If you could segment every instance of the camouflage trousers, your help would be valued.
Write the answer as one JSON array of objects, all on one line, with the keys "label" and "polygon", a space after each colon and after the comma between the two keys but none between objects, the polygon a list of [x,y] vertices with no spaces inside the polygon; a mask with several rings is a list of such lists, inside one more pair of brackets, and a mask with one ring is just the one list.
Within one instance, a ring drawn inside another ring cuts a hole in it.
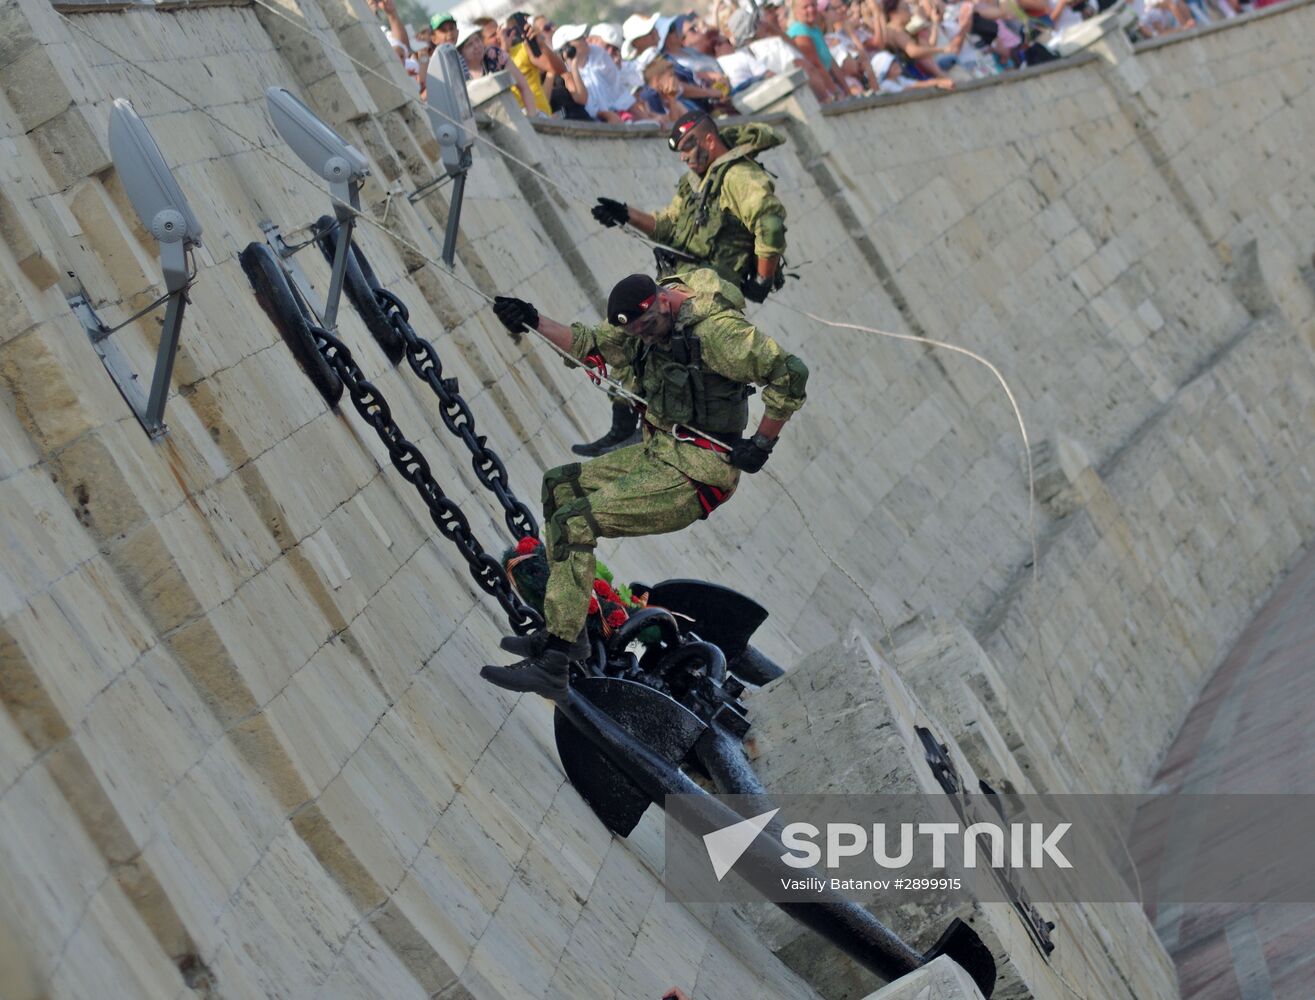
[{"label": "camouflage trousers", "polygon": [[596,573],[595,550],[599,537],[636,537],[679,531],[706,515],[692,482],[674,467],[649,456],[643,442],[597,457],[586,463],[573,463],[548,470],[543,479],[544,534],[550,572],[543,607],[548,631],[564,640],[573,641],[584,628]]}]

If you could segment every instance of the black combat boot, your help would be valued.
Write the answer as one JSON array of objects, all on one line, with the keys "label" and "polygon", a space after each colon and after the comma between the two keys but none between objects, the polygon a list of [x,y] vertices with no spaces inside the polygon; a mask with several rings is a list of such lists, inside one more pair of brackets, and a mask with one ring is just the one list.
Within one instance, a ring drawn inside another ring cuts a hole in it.
[{"label": "black combat boot", "polygon": [[568,687],[568,668],[570,662],[588,656],[588,642],[584,632],[571,644],[542,630],[527,636],[508,636],[502,642],[502,646],[517,654],[525,653],[525,658],[508,666],[487,665],[481,668],[481,677],[498,687],[511,691],[535,693],[551,700],[558,700],[564,696]]},{"label": "black combat boot", "polygon": [[627,403],[617,400],[612,406],[612,425],[607,433],[595,441],[574,445],[570,448],[576,454],[587,457],[595,457],[638,442],[641,438],[638,413]]}]

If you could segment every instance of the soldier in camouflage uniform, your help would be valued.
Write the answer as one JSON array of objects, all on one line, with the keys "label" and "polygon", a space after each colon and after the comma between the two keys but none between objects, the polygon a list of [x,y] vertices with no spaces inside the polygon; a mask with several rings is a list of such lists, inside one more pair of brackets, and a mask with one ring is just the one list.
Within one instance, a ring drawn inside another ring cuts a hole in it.
[{"label": "soldier in camouflage uniform", "polygon": [[[652,214],[608,198],[599,198],[592,215],[605,226],[628,224],[679,253],[656,249],[659,278],[710,266],[725,280],[737,286],[748,301],[761,302],[784,281],[780,259],[785,250],[785,207],[776,196],[770,175],[755,159],[758,154],[785,142],[769,125],[755,123],[718,129],[712,118],[701,112],[690,112],[675,122],[668,142],[691,170],[680,178],[675,198],[666,208]],[[612,430],[596,441],[572,447],[575,453],[592,457],[629,442],[636,429],[637,416],[624,402],[614,402]]]},{"label": "soldier in camouflage uniform", "polygon": [[[634,537],[677,531],[708,515],[734,492],[741,473],[761,470],[787,418],[804,403],[807,366],[745,320],[741,292],[707,268],[655,282],[646,275],[631,275],[615,286],[608,300],[609,324],[565,326],[538,314],[532,305],[519,299],[498,297],[494,311],[513,332],[529,325],[581,361],[597,356],[611,366],[629,366],[628,386],[647,400],[644,441],[584,463],[558,467],[545,474],[543,485],[545,544],[550,570],[545,600],[546,629],[527,637],[506,636],[501,647],[526,658],[508,667],[484,666],[480,675],[500,687],[558,698],[566,692],[568,662],[588,655],[584,629],[595,573],[595,546],[600,537]],[[744,438],[749,416],[747,399],[754,385],[763,387],[764,414],[753,437]]]}]

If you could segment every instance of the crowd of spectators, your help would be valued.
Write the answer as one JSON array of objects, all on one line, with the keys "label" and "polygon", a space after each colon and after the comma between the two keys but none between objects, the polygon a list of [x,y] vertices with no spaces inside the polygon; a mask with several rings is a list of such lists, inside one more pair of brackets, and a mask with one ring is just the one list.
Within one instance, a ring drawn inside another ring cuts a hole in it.
[{"label": "crowd of spectators", "polygon": [[731,114],[735,95],[767,78],[799,69],[819,101],[826,103],[853,96],[928,88],[951,90],[956,83],[1061,58],[1076,27],[1121,2],[1134,10],[1137,35],[1150,38],[1238,15],[1249,2],[1259,6],[1278,0],[759,0],[718,0],[712,14],[632,14],[621,23],[557,24],[542,14],[513,13],[502,23],[486,17],[462,22],[449,13],[434,14],[428,25],[413,31],[401,23],[392,0],[368,0],[372,8],[387,17],[387,38],[424,96],[429,56],[444,42],[456,46],[468,79],[506,70],[526,114],[586,121],[671,123],[689,110]]}]

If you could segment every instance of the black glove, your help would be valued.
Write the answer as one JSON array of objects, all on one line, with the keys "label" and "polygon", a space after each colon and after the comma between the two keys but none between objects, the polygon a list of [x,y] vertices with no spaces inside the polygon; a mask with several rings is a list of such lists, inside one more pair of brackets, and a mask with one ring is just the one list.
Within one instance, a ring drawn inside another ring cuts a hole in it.
[{"label": "black glove", "polygon": [[740,289],[746,300],[756,303],[763,303],[773,289],[773,279],[762,279],[756,273],[745,277],[741,283]]},{"label": "black glove", "polygon": [[539,322],[539,314],[536,308],[529,302],[513,297],[495,296],[493,310],[499,319],[508,330],[520,334],[525,328],[536,329]]},{"label": "black glove", "polygon": [[600,197],[596,206],[591,210],[594,217],[602,226],[613,227],[629,223],[629,212],[627,204],[612,199]]},{"label": "black glove", "polygon": [[756,434],[749,438],[742,438],[732,448],[729,459],[730,465],[747,473],[756,473],[763,468],[776,442],[775,439],[769,438],[762,434]]}]

